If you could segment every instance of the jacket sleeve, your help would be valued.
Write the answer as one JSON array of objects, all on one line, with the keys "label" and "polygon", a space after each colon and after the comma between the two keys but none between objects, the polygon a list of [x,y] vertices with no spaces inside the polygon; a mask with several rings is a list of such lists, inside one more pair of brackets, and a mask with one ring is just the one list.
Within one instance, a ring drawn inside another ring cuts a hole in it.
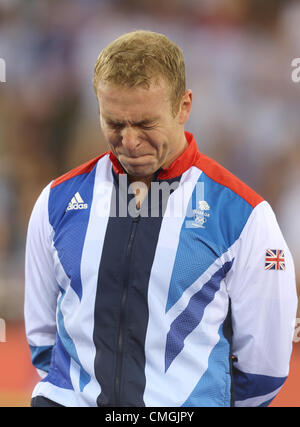
[{"label": "jacket sleeve", "polygon": [[[232,326],[233,330],[232,343],[232,352],[234,356],[233,369],[233,387],[235,406],[268,406],[279,391],[288,375],[297,306],[297,298],[293,260],[289,250],[279,228],[274,214],[269,204],[264,201],[254,208],[243,230],[237,243],[233,248],[234,261],[232,270],[228,274],[227,286],[231,302]],[[275,255],[280,253],[281,263],[272,264],[272,254],[270,259],[266,258],[267,250],[271,250]]]},{"label": "jacket sleeve", "polygon": [[33,209],[29,223],[28,228],[26,244],[25,269],[25,301],[24,308],[26,336],[30,347],[32,363],[37,369],[41,377],[45,376],[49,369],[53,346],[55,342],[56,334],[56,309],[58,293],[58,288],[54,273],[53,261],[51,253],[52,239],[52,228],[49,223],[48,210],[48,204],[50,184],[43,190]]}]

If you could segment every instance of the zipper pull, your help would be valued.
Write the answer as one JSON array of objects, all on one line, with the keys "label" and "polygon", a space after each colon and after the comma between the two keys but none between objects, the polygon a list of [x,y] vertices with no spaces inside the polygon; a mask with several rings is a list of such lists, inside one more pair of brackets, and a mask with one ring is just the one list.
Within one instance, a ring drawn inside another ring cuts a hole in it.
[{"label": "zipper pull", "polygon": [[133,218],[133,222],[135,222],[135,223],[139,222],[141,216],[139,213],[139,215]]}]

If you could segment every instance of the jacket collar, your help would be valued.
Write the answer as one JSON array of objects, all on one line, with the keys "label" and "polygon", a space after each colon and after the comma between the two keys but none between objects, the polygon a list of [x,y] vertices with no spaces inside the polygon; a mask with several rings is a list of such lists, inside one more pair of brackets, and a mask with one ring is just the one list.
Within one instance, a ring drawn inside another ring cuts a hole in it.
[{"label": "jacket collar", "polygon": [[[192,133],[185,132],[185,136],[188,144],[188,146],[182,154],[176,159],[172,163],[168,168],[161,168],[158,172],[157,178],[161,180],[168,180],[177,177],[181,176],[184,172],[196,163],[197,159],[200,155],[196,142]],[[114,171],[118,174],[124,174],[125,172],[122,166],[116,157],[112,152],[109,152],[110,159],[112,163]]]}]

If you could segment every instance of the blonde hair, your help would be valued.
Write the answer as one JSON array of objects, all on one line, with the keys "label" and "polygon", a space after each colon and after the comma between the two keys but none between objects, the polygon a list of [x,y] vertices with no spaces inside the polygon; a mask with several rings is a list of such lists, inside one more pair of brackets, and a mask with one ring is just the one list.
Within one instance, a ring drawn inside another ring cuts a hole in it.
[{"label": "blonde hair", "polygon": [[139,30],[122,35],[103,49],[98,57],[94,70],[94,88],[96,95],[98,85],[100,81],[122,86],[132,87],[143,86],[148,89],[152,81],[160,77],[165,79],[169,85],[170,89],[170,98],[173,114],[176,115],[178,111],[180,102],[186,89],[185,66],[183,55],[181,49],[164,35],[149,31]]}]

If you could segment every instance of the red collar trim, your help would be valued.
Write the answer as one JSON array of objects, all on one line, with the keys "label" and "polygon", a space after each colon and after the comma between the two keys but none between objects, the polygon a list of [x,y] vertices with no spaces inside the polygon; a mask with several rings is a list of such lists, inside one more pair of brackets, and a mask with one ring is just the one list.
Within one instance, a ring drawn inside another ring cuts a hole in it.
[{"label": "red collar trim", "polygon": [[188,169],[194,164],[196,163],[197,158],[200,154],[195,140],[193,134],[185,131],[185,135],[188,145],[188,146],[182,154],[176,159],[173,162],[168,168],[163,168],[157,177],[160,179],[171,179],[180,176]]},{"label": "red collar trim", "polygon": [[[197,159],[200,154],[195,140],[193,134],[185,131],[185,135],[188,145],[188,146],[182,154],[176,159],[173,162],[168,168],[162,168],[157,177],[162,180],[171,179],[180,176],[190,167],[196,163]],[[125,172],[122,166],[118,160],[112,152],[110,152],[110,159],[112,163],[114,171],[118,174],[124,174]]]},{"label": "red collar trim", "polygon": [[112,163],[113,169],[114,170],[116,174],[125,174],[125,172],[122,166],[115,155],[110,151],[109,153],[109,157]]}]

